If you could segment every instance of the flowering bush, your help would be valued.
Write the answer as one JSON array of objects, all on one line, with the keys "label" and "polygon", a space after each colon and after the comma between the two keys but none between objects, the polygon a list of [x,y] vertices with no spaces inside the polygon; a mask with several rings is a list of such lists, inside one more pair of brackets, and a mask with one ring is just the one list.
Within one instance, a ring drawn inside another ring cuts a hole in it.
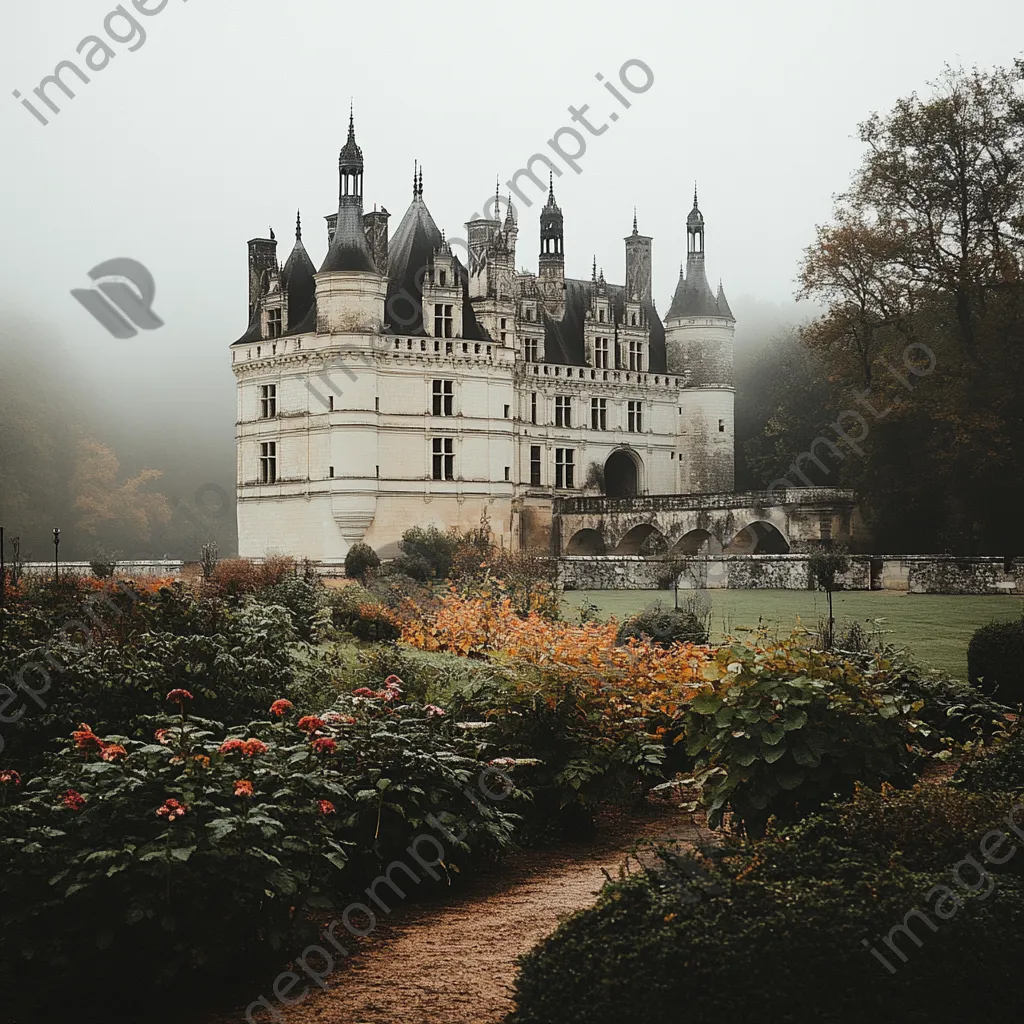
[{"label": "flowering bush", "polygon": [[83,723],[45,771],[24,782],[12,768],[0,772],[4,801],[0,814],[0,982],[41,985],[56,970],[82,994],[109,980],[101,965],[117,962],[120,985],[148,988],[240,969],[250,974],[312,935],[332,906],[349,902],[383,867],[402,856],[414,836],[430,830],[427,815],[464,820],[464,840],[447,848],[447,869],[472,857],[491,857],[511,844],[518,819],[511,808],[518,800],[484,803],[473,792],[491,749],[420,706],[375,696],[368,699],[345,698],[324,714],[259,720],[229,729],[190,713],[202,700],[178,702],[182,713],[149,721],[153,743],[120,735],[100,736]]}]

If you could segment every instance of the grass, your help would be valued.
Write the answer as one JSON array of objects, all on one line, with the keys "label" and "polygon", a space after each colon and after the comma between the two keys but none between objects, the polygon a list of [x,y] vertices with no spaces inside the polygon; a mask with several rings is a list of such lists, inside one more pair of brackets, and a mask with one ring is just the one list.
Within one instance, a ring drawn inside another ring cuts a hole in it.
[{"label": "grass", "polygon": [[[1024,599],[1006,596],[978,596],[917,595],[901,593],[860,591],[835,593],[833,599],[838,631],[852,621],[858,621],[868,629],[880,628],[886,632],[886,641],[906,647],[921,664],[962,679],[967,679],[967,647],[973,631],[991,621],[1018,618],[1024,613]],[[828,616],[825,592],[776,590],[708,590],[712,604],[711,641],[719,641],[728,635],[740,636],[761,626],[783,637],[799,625],[815,631],[819,620]],[[597,606],[602,615],[623,619],[659,599],[670,608],[674,602],[673,591],[569,591],[563,597],[567,617],[574,618],[580,605],[588,601]],[[680,591],[681,607],[687,592]]]}]

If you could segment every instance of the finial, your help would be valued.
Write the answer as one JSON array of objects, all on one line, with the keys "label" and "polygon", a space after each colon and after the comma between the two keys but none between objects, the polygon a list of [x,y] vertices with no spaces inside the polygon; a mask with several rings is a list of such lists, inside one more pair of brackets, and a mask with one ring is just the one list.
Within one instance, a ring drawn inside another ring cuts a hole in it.
[{"label": "finial", "polygon": [[296,241],[301,241],[302,234],[301,233],[301,211],[297,211],[296,230]]},{"label": "finial", "polygon": [[350,112],[349,133],[348,137],[350,141],[354,141],[354,102],[350,97]]},{"label": "finial", "polygon": [[698,208],[697,184],[697,182],[695,179],[694,192],[694,209]]},{"label": "finial", "polygon": [[500,176],[496,176],[495,204],[494,207],[494,219],[500,222]]},{"label": "finial", "polygon": [[638,234],[637,211],[636,205],[634,207],[633,230],[634,235]]},{"label": "finial", "polygon": [[549,202],[554,205],[553,184],[553,171],[549,171]]},{"label": "finial", "polygon": [[597,274],[596,253],[593,258],[592,273],[592,281],[596,283],[597,279]]},{"label": "finial", "polygon": [[418,194],[421,198],[423,194],[423,169],[421,164],[419,170],[418,190]]},{"label": "finial", "polygon": [[414,160],[413,190],[413,198],[415,198],[417,194],[418,182],[418,161]]},{"label": "finial", "polygon": [[276,237],[274,231],[272,227],[270,227],[270,240],[276,240]]}]

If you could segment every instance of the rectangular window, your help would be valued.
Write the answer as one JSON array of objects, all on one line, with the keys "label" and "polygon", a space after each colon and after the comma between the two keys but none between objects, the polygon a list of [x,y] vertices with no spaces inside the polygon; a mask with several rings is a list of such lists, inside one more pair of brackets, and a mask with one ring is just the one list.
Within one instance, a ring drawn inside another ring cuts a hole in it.
[{"label": "rectangular window", "polygon": [[276,385],[263,385],[260,389],[260,417],[264,419],[268,419],[276,417],[276,406],[277,396]]},{"label": "rectangular window", "polygon": [[639,401],[629,401],[627,404],[627,429],[631,432],[642,432],[643,428],[642,419],[642,403]]},{"label": "rectangular window", "polygon": [[572,425],[571,420],[571,396],[555,395],[555,425],[559,427],[569,427]]},{"label": "rectangular window", "polygon": [[564,448],[555,448],[555,486],[559,489],[574,489],[574,449]]},{"label": "rectangular window", "polygon": [[597,369],[607,369],[609,364],[608,362],[609,356],[609,338],[595,338],[595,359],[594,364]]},{"label": "rectangular window", "polygon": [[379,413],[380,409],[380,401],[379,397],[375,397],[375,411]]},{"label": "rectangular window", "polygon": [[604,309],[600,309],[602,310],[599,310],[599,322],[605,322],[605,313]]},{"label": "rectangular window", "polygon": [[335,403],[334,396],[328,396],[329,407],[329,411],[334,411],[335,407]]},{"label": "rectangular window", "polygon": [[268,311],[268,338],[275,338],[281,337],[282,331],[282,309],[272,309]]},{"label": "rectangular window", "polygon": [[277,479],[277,461],[276,442],[265,442],[260,444],[260,479],[263,484],[275,484]]},{"label": "rectangular window", "polygon": [[452,331],[453,321],[453,306],[450,304],[434,304],[434,327],[435,337],[440,337],[449,338],[453,337]]},{"label": "rectangular window", "polygon": [[725,432],[725,423],[724,419],[719,419],[719,432]]},{"label": "rectangular window", "polygon": [[600,398],[592,398],[591,403],[591,409],[592,429],[597,430],[607,430],[607,399]]},{"label": "rectangular window", "polygon": [[444,270],[440,270],[439,275],[439,283],[441,287],[445,287],[447,283],[447,272]]},{"label": "rectangular window", "polygon": [[433,461],[432,472],[434,480],[454,480],[454,438],[433,438],[432,443],[432,451]]},{"label": "rectangular window", "polygon": [[454,382],[450,380],[433,380],[432,385],[432,415],[437,416],[453,416],[453,396]]},{"label": "rectangular window", "polygon": [[524,358],[526,362],[538,362],[538,342],[536,338],[526,338],[524,342]]},{"label": "rectangular window", "polygon": [[504,469],[504,478],[506,482],[510,480],[510,467],[506,466]]},{"label": "rectangular window", "polygon": [[642,372],[644,370],[643,359],[643,343],[639,341],[629,341],[629,369]]},{"label": "rectangular window", "polygon": [[530,453],[530,476],[531,486],[536,487],[541,487],[541,446],[531,446]]},{"label": "rectangular window", "polygon": [[504,418],[508,419],[510,414],[510,407],[507,403],[504,406]]},{"label": "rectangular window", "polygon": [[334,478],[335,474],[335,470],[333,466],[329,467],[329,476],[330,478]]},{"label": "rectangular window", "polygon": [[535,424],[538,422],[537,417],[537,410],[538,406],[537,399],[537,393],[531,393],[531,423]]}]

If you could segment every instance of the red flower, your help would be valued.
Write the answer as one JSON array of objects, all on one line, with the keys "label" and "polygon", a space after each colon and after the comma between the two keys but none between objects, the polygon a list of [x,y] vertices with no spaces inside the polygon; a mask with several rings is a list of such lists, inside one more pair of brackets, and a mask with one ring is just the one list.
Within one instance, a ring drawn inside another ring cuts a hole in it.
[{"label": "red flower", "polygon": [[253,784],[248,780],[242,779],[236,781],[234,785],[234,795],[237,797],[243,797],[250,798],[254,795]]},{"label": "red flower", "polygon": [[299,729],[311,735],[316,732],[324,728],[326,724],[323,719],[316,716],[306,716],[299,719],[298,726]]},{"label": "red flower", "polygon": [[359,697],[374,698],[378,696],[375,692],[366,687],[361,687],[353,691],[353,695]]},{"label": "red flower", "polygon": [[385,680],[384,685],[386,689],[394,689],[401,692],[401,685],[403,681],[396,674],[390,674]]},{"label": "red flower", "polygon": [[179,688],[169,692],[166,699],[170,702],[182,704],[186,701],[191,701],[195,699],[189,691]]},{"label": "red flower", "polygon": [[312,747],[315,753],[320,754],[331,754],[336,753],[337,745],[334,739],[327,737],[321,737],[313,740]]},{"label": "red flower", "polygon": [[250,758],[258,754],[266,753],[268,749],[267,745],[263,742],[253,738],[246,741],[243,747],[243,753]]},{"label": "red flower", "polygon": [[287,712],[293,708],[293,703],[285,699],[279,699],[274,701],[270,708],[270,712],[277,717],[283,717]]},{"label": "red flower", "polygon": [[85,805],[85,798],[79,793],[72,789],[68,789],[62,799],[64,806],[71,810],[76,811],[81,810]]},{"label": "red flower", "polygon": [[226,755],[230,754],[236,751],[245,751],[245,741],[238,738],[230,738],[223,742],[219,749],[219,753]]},{"label": "red flower", "polygon": [[155,741],[162,745],[169,745],[169,741],[167,738],[169,734],[169,730],[165,728],[160,728],[155,731],[154,736]]},{"label": "red flower", "polygon": [[90,726],[86,724],[82,724],[77,731],[73,732],[72,737],[75,742],[78,749],[85,751],[87,754],[91,752],[100,752],[103,748],[103,744],[99,737],[94,734]]},{"label": "red flower", "polygon": [[169,823],[174,821],[184,816],[188,809],[187,805],[181,803],[177,800],[172,798],[167,800],[156,812],[157,816],[166,817]]},{"label": "red flower", "polygon": [[446,712],[441,708],[431,704],[425,705],[425,710],[428,718],[431,717],[442,717],[446,715]]},{"label": "red flower", "polygon": [[100,754],[101,759],[108,762],[114,762],[122,759],[127,756],[127,751],[122,745],[116,744],[109,744],[104,746]]},{"label": "red flower", "polygon": [[336,812],[335,806],[330,801],[324,800],[317,801],[320,814],[325,816],[331,814],[335,814]]},{"label": "red flower", "polygon": [[12,784],[16,786],[21,786],[21,778],[19,773],[15,770],[11,769],[0,771],[0,783],[5,785]]}]

